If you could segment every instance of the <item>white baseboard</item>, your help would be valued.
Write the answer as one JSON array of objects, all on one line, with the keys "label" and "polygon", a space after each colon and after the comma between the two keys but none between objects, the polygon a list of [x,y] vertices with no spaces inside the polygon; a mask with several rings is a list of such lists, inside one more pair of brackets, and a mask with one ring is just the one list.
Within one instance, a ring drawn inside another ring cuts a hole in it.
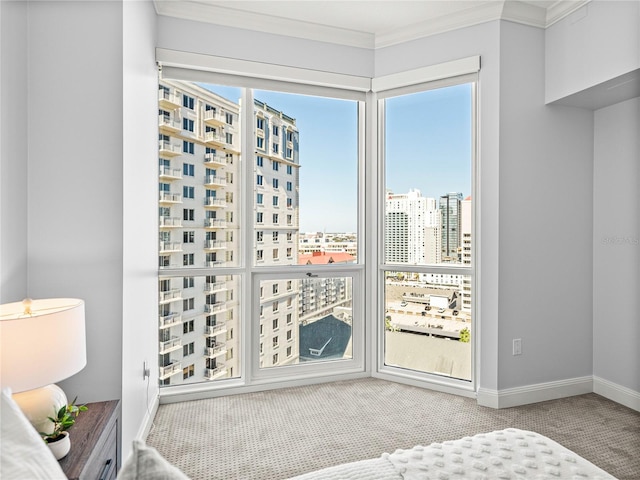
[{"label": "white baseboard", "polygon": [[593,378],[590,376],[574,378],[500,390],[495,390],[479,388],[477,396],[478,404],[492,408],[506,408],[534,403],[589,393],[593,392]]},{"label": "white baseboard", "polygon": [[632,409],[640,412],[640,392],[627,388],[604,379],[600,377],[594,376],[593,379],[593,392],[598,394],[608,399]]},{"label": "white baseboard", "polygon": [[145,413],[141,426],[136,437],[137,440],[141,440],[145,441],[153,425],[153,421],[156,415],[159,405],[159,398],[157,395],[153,400],[149,410]]}]

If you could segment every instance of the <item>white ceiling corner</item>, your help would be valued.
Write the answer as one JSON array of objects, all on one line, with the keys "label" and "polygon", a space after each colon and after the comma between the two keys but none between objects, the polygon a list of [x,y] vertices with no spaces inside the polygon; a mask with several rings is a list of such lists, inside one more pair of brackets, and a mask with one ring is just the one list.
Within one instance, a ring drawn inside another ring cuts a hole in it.
[{"label": "white ceiling corner", "polygon": [[546,28],[591,0],[381,0],[154,0],[156,11],[161,15],[256,31],[369,49],[381,48],[427,36],[494,20],[502,19],[537,27]]}]

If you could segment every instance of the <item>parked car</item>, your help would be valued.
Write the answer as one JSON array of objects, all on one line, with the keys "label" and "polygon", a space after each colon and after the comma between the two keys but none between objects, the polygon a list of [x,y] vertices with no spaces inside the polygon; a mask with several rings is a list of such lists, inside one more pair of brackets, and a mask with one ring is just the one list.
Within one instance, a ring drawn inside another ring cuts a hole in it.
[{"label": "parked car", "polygon": [[445,312],[445,308],[440,308],[438,311],[438,313],[443,313]]},{"label": "parked car", "polygon": [[400,305],[401,307],[405,307],[407,306],[407,302],[406,301],[402,301]]},{"label": "parked car", "polygon": [[431,309],[430,305],[426,305],[424,308],[425,311],[430,311]]},{"label": "parked car", "polygon": [[452,315],[454,316],[458,315],[459,311],[457,310],[453,310]]}]

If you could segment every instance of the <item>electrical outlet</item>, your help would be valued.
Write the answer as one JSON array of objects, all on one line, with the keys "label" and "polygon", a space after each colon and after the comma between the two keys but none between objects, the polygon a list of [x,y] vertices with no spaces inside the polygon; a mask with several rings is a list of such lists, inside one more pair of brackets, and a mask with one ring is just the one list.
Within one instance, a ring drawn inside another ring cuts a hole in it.
[{"label": "electrical outlet", "polygon": [[147,363],[145,360],[143,363],[143,380],[150,376],[150,370],[147,365]]},{"label": "electrical outlet", "polygon": [[523,354],[522,353],[522,341],[519,337],[518,339],[513,339],[513,354],[514,356]]}]

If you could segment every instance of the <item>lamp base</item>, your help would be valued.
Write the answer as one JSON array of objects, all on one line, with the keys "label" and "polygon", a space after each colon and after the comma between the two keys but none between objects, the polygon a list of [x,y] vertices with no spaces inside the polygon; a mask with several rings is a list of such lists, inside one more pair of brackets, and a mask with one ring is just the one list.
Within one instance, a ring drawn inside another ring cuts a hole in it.
[{"label": "lamp base", "polygon": [[47,434],[53,432],[53,424],[47,417],[55,417],[60,408],[67,405],[67,398],[63,390],[55,384],[51,384],[40,388],[18,393],[12,395],[13,398],[37,432]]}]

